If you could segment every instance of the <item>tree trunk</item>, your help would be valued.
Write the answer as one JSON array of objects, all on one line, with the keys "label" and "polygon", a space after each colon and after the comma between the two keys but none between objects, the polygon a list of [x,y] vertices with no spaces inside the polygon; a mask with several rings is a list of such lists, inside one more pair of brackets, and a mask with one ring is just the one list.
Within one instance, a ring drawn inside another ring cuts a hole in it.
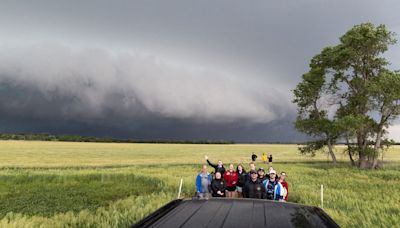
[{"label": "tree trunk", "polygon": [[381,140],[383,132],[383,130],[381,126],[379,128],[378,134],[377,134],[375,143],[374,148],[373,163],[372,161],[371,169],[375,169],[377,167],[378,163],[378,158],[381,144]]},{"label": "tree trunk", "polygon": [[355,166],[355,162],[352,156],[352,149],[350,145],[349,135],[347,133],[346,138],[346,142],[348,149],[347,147],[349,157],[351,162],[351,165],[354,166]]},{"label": "tree trunk", "polygon": [[328,151],[331,157],[334,164],[338,163],[337,162],[336,156],[335,155],[333,151],[333,147],[331,143],[331,141],[329,138],[327,141]]},{"label": "tree trunk", "polygon": [[368,146],[368,141],[366,133],[363,132],[358,134],[357,139],[359,148],[358,149],[359,156],[359,160],[358,164],[359,168],[365,169],[370,167],[370,162],[368,161],[368,157],[369,157],[366,152],[366,150]]},{"label": "tree trunk", "polygon": [[368,166],[368,161],[366,155],[364,153],[360,152],[359,157],[359,168],[365,169],[368,168],[369,164]]},{"label": "tree trunk", "polygon": [[349,149],[348,152],[351,163],[352,166],[355,166],[355,162],[352,156],[352,153]]}]

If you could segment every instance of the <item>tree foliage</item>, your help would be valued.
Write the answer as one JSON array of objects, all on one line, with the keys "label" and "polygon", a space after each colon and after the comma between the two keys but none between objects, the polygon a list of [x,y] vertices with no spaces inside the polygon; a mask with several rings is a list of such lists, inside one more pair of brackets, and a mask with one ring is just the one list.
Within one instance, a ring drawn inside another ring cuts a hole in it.
[{"label": "tree foliage", "polygon": [[327,146],[332,157],[335,162],[332,146],[339,139],[347,144],[347,152],[352,163],[362,168],[376,168],[378,164],[378,157],[382,150],[382,142],[389,142],[386,138],[387,129],[392,120],[398,117],[400,113],[400,73],[396,71],[390,71],[387,67],[389,63],[382,55],[387,51],[389,46],[396,43],[395,34],[387,30],[384,25],[375,26],[370,23],[364,23],[353,27],[340,38],[340,43],[336,46],[324,48],[321,53],[312,58],[310,64],[310,70],[302,76],[302,80],[294,90],[294,101],[298,106],[298,116],[295,125],[298,130],[307,134],[316,139],[306,146],[312,149],[306,151],[310,152],[314,148],[321,148],[317,145],[309,146],[314,142],[324,142],[322,147]]}]

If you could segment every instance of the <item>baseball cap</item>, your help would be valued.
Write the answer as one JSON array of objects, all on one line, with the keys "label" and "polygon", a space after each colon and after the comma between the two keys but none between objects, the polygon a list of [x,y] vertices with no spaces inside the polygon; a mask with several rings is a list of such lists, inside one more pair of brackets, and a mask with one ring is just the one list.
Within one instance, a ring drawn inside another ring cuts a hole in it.
[{"label": "baseball cap", "polygon": [[253,173],[256,174],[258,173],[254,170],[250,170],[250,172],[248,173],[253,174]]},{"label": "baseball cap", "polygon": [[264,168],[259,168],[258,171],[262,171],[265,172]]},{"label": "baseball cap", "polygon": [[272,169],[273,170],[270,170],[269,174],[276,174],[276,171]]}]

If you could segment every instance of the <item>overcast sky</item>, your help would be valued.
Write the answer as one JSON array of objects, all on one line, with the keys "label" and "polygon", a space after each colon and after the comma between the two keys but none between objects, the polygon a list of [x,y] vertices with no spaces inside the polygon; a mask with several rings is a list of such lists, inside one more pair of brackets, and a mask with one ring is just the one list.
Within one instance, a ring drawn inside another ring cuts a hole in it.
[{"label": "overcast sky", "polygon": [[[292,128],[297,109],[292,103],[292,90],[300,80],[302,74],[307,71],[309,59],[324,47],[337,44],[338,38],[354,25],[365,22],[371,22],[377,25],[383,23],[392,31],[400,35],[400,1],[330,1],[326,0],[264,1],[221,0],[217,1],[153,1],[149,0],[133,1],[50,1],[0,1],[0,132],[44,132],[56,134],[76,134],[143,139],[199,139],[249,141],[300,141],[305,138]],[[400,69],[400,44],[391,47],[386,57],[392,62],[391,69]],[[391,136],[400,141],[400,124],[392,127]]]}]

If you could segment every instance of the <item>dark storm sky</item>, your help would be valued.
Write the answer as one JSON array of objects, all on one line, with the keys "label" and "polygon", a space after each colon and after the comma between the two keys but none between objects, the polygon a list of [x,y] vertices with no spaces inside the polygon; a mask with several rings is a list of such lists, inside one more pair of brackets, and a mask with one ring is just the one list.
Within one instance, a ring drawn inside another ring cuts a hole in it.
[{"label": "dark storm sky", "polygon": [[[241,141],[301,141],[304,137],[292,128],[297,108],[291,103],[292,96],[291,91],[299,81],[302,74],[307,71],[309,59],[324,47],[336,44],[340,36],[354,25],[364,22],[383,23],[392,31],[400,35],[400,3],[396,1],[330,1],[326,0],[266,1],[174,1],[57,1],[0,1],[0,132],[44,132],[58,134],[77,134],[144,139],[221,139]],[[400,69],[400,45],[392,46],[387,55],[394,69]],[[392,137],[400,138],[400,126],[392,127]]]}]

